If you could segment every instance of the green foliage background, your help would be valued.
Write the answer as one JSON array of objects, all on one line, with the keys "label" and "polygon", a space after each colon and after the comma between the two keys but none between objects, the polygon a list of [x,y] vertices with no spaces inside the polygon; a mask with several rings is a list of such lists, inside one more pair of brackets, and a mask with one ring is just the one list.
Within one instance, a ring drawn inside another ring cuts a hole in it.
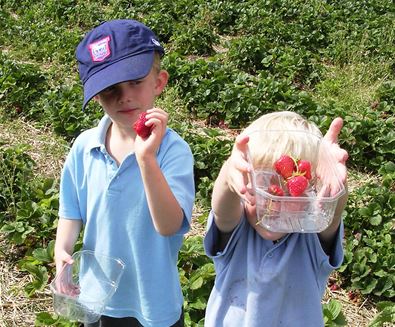
[{"label": "green foliage background", "polygon": [[[163,65],[170,73],[170,84],[158,103],[170,113],[170,124],[190,145],[195,157],[195,172],[197,203],[203,212],[197,220],[203,225],[208,212],[212,186],[221,165],[230,152],[234,134],[221,128],[225,126],[236,132],[263,113],[281,110],[293,110],[312,120],[325,132],[334,117],[341,116],[345,123],[339,142],[349,153],[350,178],[353,182],[344,218],[346,233],[345,243],[346,259],[340,271],[342,286],[390,304],[394,300],[395,268],[394,240],[395,178],[395,62],[395,4],[387,0],[256,0],[252,1],[190,0],[137,0],[133,1],[117,0],[0,0],[0,120],[11,123],[18,118],[28,119],[38,127],[48,127],[70,144],[81,131],[96,125],[102,114],[100,108],[91,104],[85,112],[81,112],[82,94],[74,53],[76,46],[86,32],[103,21],[118,18],[140,19],[156,32],[166,49]],[[0,226],[10,243],[19,247],[19,267],[33,275],[34,281],[24,288],[30,296],[44,288],[54,272],[52,263],[54,234],[57,222],[58,180],[35,172],[35,163],[26,153],[26,145],[0,143]],[[205,305],[214,277],[213,264],[204,256],[200,237],[189,237],[180,253],[179,266],[185,299],[186,321],[188,326],[202,325]],[[48,313],[43,313],[37,316],[37,324],[68,325],[65,321]],[[327,325],[334,325],[338,316],[338,305],[329,305],[324,308]],[[391,321],[394,317],[387,314],[375,321]],[[387,305],[383,312],[390,312]]]}]

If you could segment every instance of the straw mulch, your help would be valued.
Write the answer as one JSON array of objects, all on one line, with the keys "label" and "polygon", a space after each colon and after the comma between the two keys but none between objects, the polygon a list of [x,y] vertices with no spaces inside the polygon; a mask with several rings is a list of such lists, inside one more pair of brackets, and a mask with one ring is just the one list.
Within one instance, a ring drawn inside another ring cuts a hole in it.
[{"label": "straw mulch", "polygon": [[32,298],[27,297],[24,290],[24,286],[32,280],[31,276],[26,273],[19,270],[16,264],[16,259],[9,257],[13,249],[2,239],[0,239],[0,323],[0,327],[9,327],[14,326],[23,327],[34,326],[36,312],[50,310],[52,303],[52,299],[49,292],[43,292],[38,294]]},{"label": "straw mulch", "polygon": [[[11,250],[4,240],[0,240],[0,249],[3,249],[0,253],[0,327],[11,327],[15,326],[22,327],[29,327],[34,326],[36,312],[52,312],[52,298],[48,288],[31,298],[28,298],[24,291],[24,286],[31,281],[31,277],[26,273],[19,270],[16,265],[16,261],[4,252]],[[369,323],[377,313],[373,303],[368,299],[362,299],[354,303],[349,299],[346,291],[341,289],[337,291],[331,291],[328,287],[323,302],[329,301],[332,298],[336,299],[342,303],[342,310],[346,317],[350,327],[367,327]],[[191,235],[201,233],[201,227],[192,229]]]}]

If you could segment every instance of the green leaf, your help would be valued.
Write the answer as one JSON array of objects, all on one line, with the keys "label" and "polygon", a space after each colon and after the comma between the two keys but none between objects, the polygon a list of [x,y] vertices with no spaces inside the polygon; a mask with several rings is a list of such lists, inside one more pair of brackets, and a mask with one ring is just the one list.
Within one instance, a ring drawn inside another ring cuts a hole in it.
[{"label": "green leaf", "polygon": [[200,275],[198,278],[193,281],[190,285],[190,289],[193,290],[200,289],[198,288],[202,287],[203,283],[204,283],[204,280]]},{"label": "green leaf", "polygon": [[369,327],[382,327],[384,323],[388,322],[391,323],[395,323],[395,303],[393,302],[386,301],[382,302],[378,302],[377,307],[380,311],[372,321],[370,322]]},{"label": "green leaf", "polygon": [[33,257],[43,263],[49,263],[53,262],[54,252],[54,244],[55,244],[54,240],[51,240],[48,245],[47,248],[38,248],[33,251]]},{"label": "green leaf", "polygon": [[55,316],[54,316],[48,312],[43,312],[36,314],[35,326],[51,326],[55,324],[58,320],[59,319]]},{"label": "green leaf", "polygon": [[189,303],[189,307],[194,308],[192,309],[204,310],[206,307],[206,302],[204,301],[200,298],[198,298],[195,302]]},{"label": "green leaf", "polygon": [[21,267],[21,269],[29,272],[34,278],[34,280],[25,286],[25,290],[28,295],[28,296],[32,296],[36,291],[41,291],[46,287],[48,280],[48,273],[46,267],[41,266],[37,266],[33,264],[25,262]]},{"label": "green leaf", "polygon": [[331,300],[328,305],[328,309],[331,311],[332,315],[333,318],[336,319],[340,313],[342,308],[342,307],[339,301],[333,300]]},{"label": "green leaf", "polygon": [[374,226],[378,226],[380,225],[382,221],[382,217],[379,215],[375,216],[374,216],[369,219],[370,224],[372,224]]}]

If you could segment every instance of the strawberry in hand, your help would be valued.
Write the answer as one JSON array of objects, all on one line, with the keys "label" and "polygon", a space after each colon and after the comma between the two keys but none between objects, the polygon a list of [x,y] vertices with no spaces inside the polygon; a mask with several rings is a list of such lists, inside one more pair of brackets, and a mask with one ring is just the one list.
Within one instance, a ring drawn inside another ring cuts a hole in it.
[{"label": "strawberry in hand", "polygon": [[147,114],[146,112],[142,112],[139,117],[133,125],[133,127],[135,131],[137,134],[138,135],[143,138],[147,138],[151,133],[151,127],[145,125],[145,124],[147,120],[146,116]]}]

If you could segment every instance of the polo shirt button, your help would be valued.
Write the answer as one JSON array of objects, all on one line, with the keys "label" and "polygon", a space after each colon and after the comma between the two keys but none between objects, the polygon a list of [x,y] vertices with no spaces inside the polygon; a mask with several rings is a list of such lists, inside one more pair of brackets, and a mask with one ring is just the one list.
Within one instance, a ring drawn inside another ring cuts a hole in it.
[{"label": "polo shirt button", "polygon": [[268,255],[269,258],[272,258],[274,256],[272,255],[274,254],[270,253]]}]

